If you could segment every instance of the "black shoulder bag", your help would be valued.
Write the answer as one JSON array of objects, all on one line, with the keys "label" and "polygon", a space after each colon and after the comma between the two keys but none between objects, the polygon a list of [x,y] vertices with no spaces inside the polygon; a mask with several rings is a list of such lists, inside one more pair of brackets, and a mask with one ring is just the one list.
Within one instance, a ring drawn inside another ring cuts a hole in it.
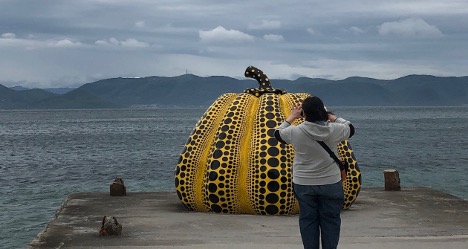
[{"label": "black shoulder bag", "polygon": [[333,158],[339,167],[341,174],[341,179],[343,183],[346,179],[347,171],[347,166],[345,163],[338,159],[338,158],[330,148],[322,141],[317,141],[329,154],[331,158]]}]

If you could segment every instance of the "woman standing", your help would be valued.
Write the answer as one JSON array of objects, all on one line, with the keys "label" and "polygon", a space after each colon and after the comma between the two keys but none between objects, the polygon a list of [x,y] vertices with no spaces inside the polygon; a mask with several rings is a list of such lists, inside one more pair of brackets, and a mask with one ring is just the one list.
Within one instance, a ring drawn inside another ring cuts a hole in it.
[{"label": "woman standing", "polygon": [[[302,240],[305,249],[319,249],[320,241],[323,249],[336,249],[339,241],[341,221],[340,213],[344,202],[344,195],[342,186],[340,169],[328,152],[317,141],[322,141],[336,154],[337,144],[351,137],[354,133],[354,127],[350,122],[342,118],[337,118],[334,114],[327,112],[320,97],[308,97],[303,101],[302,106],[297,106],[293,108],[289,117],[275,130],[275,137],[282,143],[292,144],[295,150],[295,157],[293,163],[293,190],[300,206],[299,223]],[[304,122],[296,126],[290,125],[301,116],[305,118]]]}]

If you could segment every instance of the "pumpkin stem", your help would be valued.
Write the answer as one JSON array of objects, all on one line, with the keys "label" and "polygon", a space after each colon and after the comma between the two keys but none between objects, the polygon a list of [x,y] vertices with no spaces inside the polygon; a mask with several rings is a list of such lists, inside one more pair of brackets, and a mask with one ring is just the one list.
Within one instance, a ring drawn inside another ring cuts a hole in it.
[{"label": "pumpkin stem", "polygon": [[249,66],[245,71],[245,77],[253,78],[257,80],[259,84],[261,89],[270,88],[272,88],[271,84],[268,77],[259,69],[255,67],[251,66]]}]

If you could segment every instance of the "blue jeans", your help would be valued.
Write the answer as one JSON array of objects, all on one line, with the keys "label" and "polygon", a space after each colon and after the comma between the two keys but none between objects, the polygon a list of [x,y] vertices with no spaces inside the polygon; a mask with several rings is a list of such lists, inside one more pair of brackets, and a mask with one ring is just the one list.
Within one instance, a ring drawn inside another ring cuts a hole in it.
[{"label": "blue jeans", "polygon": [[338,245],[340,234],[341,219],[340,214],[344,201],[344,195],[341,181],[334,184],[322,185],[305,185],[293,184],[294,192],[299,204],[300,210],[299,219],[299,223],[302,240],[305,249],[319,249],[319,243],[321,237],[322,249],[336,249]]}]

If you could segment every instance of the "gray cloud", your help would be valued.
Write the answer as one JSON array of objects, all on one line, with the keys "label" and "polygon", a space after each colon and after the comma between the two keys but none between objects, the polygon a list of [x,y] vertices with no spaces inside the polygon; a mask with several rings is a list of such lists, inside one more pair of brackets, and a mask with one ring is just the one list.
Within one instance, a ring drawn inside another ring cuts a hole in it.
[{"label": "gray cloud", "polygon": [[468,1],[404,0],[387,1],[361,0],[342,1],[296,0],[271,2],[267,0],[222,2],[211,0],[188,1],[184,0],[163,0],[159,1],[141,0],[130,1],[122,0],[46,1],[24,0],[0,0],[0,84],[11,85],[21,82],[24,86],[57,86],[78,85],[102,78],[146,76],[156,75],[165,76],[181,75],[187,71],[201,76],[220,75],[242,78],[245,67],[252,65],[259,67],[272,78],[286,78],[293,79],[298,76],[321,77],[340,79],[355,75],[389,79],[411,74],[426,74],[460,76],[466,74],[468,50],[465,44],[468,40]]},{"label": "gray cloud", "polygon": [[150,46],[148,43],[139,41],[133,38],[125,39],[127,40],[122,40],[120,41],[113,37],[112,38],[101,40],[97,40],[95,43],[96,45],[101,46],[118,46],[125,47],[142,48]]},{"label": "gray cloud", "polygon": [[406,37],[439,38],[443,36],[442,32],[435,26],[429,24],[423,20],[419,18],[411,18],[402,20],[399,21],[387,22],[379,26],[379,34],[384,35],[393,35]]},{"label": "gray cloud", "polygon": [[264,35],[263,38],[268,41],[279,42],[279,41],[283,41],[284,39],[282,35],[268,34],[266,35]]},{"label": "gray cloud", "polygon": [[261,20],[261,23],[249,24],[248,27],[250,29],[279,29],[281,26],[281,22],[276,20]]},{"label": "gray cloud", "polygon": [[220,42],[227,43],[250,42],[254,40],[254,37],[252,36],[237,30],[226,30],[223,26],[219,26],[215,28],[214,29],[205,31],[203,30],[199,31],[199,35],[201,42],[212,43]]}]

